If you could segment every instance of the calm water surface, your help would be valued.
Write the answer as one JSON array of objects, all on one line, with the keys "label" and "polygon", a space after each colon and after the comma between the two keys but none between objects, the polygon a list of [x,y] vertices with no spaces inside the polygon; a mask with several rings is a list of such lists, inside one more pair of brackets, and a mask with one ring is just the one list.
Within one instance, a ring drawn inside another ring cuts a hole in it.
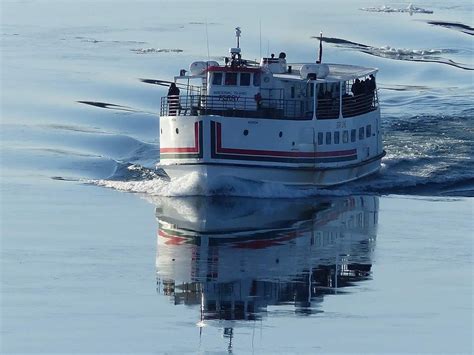
[{"label": "calm water surface", "polygon": [[[413,4],[434,13],[387,12],[387,7],[404,10],[409,3],[394,1],[340,1],[322,6],[311,1],[284,2],[142,1],[35,1],[5,0],[0,4],[1,20],[1,301],[0,352],[5,353],[328,353],[473,353],[473,212],[474,166],[472,162],[474,138],[472,1],[425,1]],[[330,190],[297,190],[275,184],[252,184],[228,180],[205,191],[191,175],[172,185],[163,181],[154,167],[159,156],[157,107],[167,88],[144,83],[140,79],[170,79],[194,60],[222,58],[234,43],[234,26],[243,27],[242,50],[247,59],[285,50],[290,62],[314,61],[317,42],[311,38],[322,30],[333,42],[324,44],[325,61],[378,67],[386,155],[379,175]],[[383,11],[362,11],[370,7]]]}]

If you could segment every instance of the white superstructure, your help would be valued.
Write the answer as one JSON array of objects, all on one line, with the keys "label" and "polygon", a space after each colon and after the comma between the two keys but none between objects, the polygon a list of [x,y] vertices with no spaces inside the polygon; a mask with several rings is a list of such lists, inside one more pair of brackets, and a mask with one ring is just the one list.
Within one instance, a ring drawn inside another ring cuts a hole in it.
[{"label": "white superstructure", "polygon": [[380,113],[375,77],[378,69],[348,65],[324,63],[309,63],[289,64],[284,51],[276,57],[262,58],[259,64],[242,59],[240,47],[230,48],[230,55],[223,64],[206,61],[191,63],[189,76],[184,71],[173,80],[180,89],[179,95],[169,95],[161,99],[160,126],[160,166],[172,179],[190,172],[198,172],[205,182],[227,176],[258,181],[275,181],[287,184],[327,186],[347,182],[379,171],[381,159],[385,153],[382,147]]}]

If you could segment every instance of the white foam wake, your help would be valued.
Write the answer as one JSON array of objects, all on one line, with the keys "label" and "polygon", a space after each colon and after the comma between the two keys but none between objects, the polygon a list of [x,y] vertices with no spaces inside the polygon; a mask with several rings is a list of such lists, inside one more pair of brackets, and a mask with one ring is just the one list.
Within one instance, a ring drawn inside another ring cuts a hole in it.
[{"label": "white foam wake", "polygon": [[302,198],[321,195],[346,195],[350,191],[340,190],[327,190],[314,187],[300,187],[290,186],[278,183],[263,183],[248,181],[230,177],[221,179],[211,184],[203,184],[201,179],[198,173],[194,172],[171,181],[167,181],[159,178],[149,180],[133,181],[99,180],[90,180],[86,182],[122,191],[137,193],[141,193],[153,196],[178,197],[179,196],[209,196],[213,195],[246,197],[269,198]]}]

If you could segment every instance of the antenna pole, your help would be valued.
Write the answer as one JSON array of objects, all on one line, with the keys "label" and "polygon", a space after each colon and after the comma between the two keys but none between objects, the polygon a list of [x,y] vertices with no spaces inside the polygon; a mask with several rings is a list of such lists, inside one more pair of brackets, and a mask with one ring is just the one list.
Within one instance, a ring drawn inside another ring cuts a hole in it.
[{"label": "antenna pole", "polygon": [[208,61],[210,61],[210,57],[209,40],[208,29],[208,25],[207,18],[205,23],[206,25],[206,35],[207,49]]},{"label": "antenna pole", "polygon": [[240,41],[239,41],[241,33],[240,27],[237,27],[235,28],[236,32],[237,44],[237,48],[240,48]]},{"label": "antenna pole", "polygon": [[260,18],[259,25],[260,34],[259,39],[259,60],[262,56],[262,31],[261,20]]}]

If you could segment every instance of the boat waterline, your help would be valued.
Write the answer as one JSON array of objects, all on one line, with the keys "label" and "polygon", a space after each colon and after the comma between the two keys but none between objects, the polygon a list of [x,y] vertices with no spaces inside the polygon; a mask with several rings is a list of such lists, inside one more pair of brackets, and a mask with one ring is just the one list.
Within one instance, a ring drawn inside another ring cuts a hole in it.
[{"label": "boat waterline", "polygon": [[187,164],[158,165],[158,168],[164,169],[170,179],[177,179],[183,176],[192,173],[197,173],[199,185],[206,185],[211,186],[216,182],[222,179],[231,178],[235,178],[260,182],[276,182],[288,185],[333,186],[356,180],[369,175],[377,173],[381,167],[381,160],[385,153],[384,153],[363,162],[343,167],[333,168],[302,168],[271,166],[254,166],[235,164],[209,163],[210,164],[195,164],[191,163]]}]

